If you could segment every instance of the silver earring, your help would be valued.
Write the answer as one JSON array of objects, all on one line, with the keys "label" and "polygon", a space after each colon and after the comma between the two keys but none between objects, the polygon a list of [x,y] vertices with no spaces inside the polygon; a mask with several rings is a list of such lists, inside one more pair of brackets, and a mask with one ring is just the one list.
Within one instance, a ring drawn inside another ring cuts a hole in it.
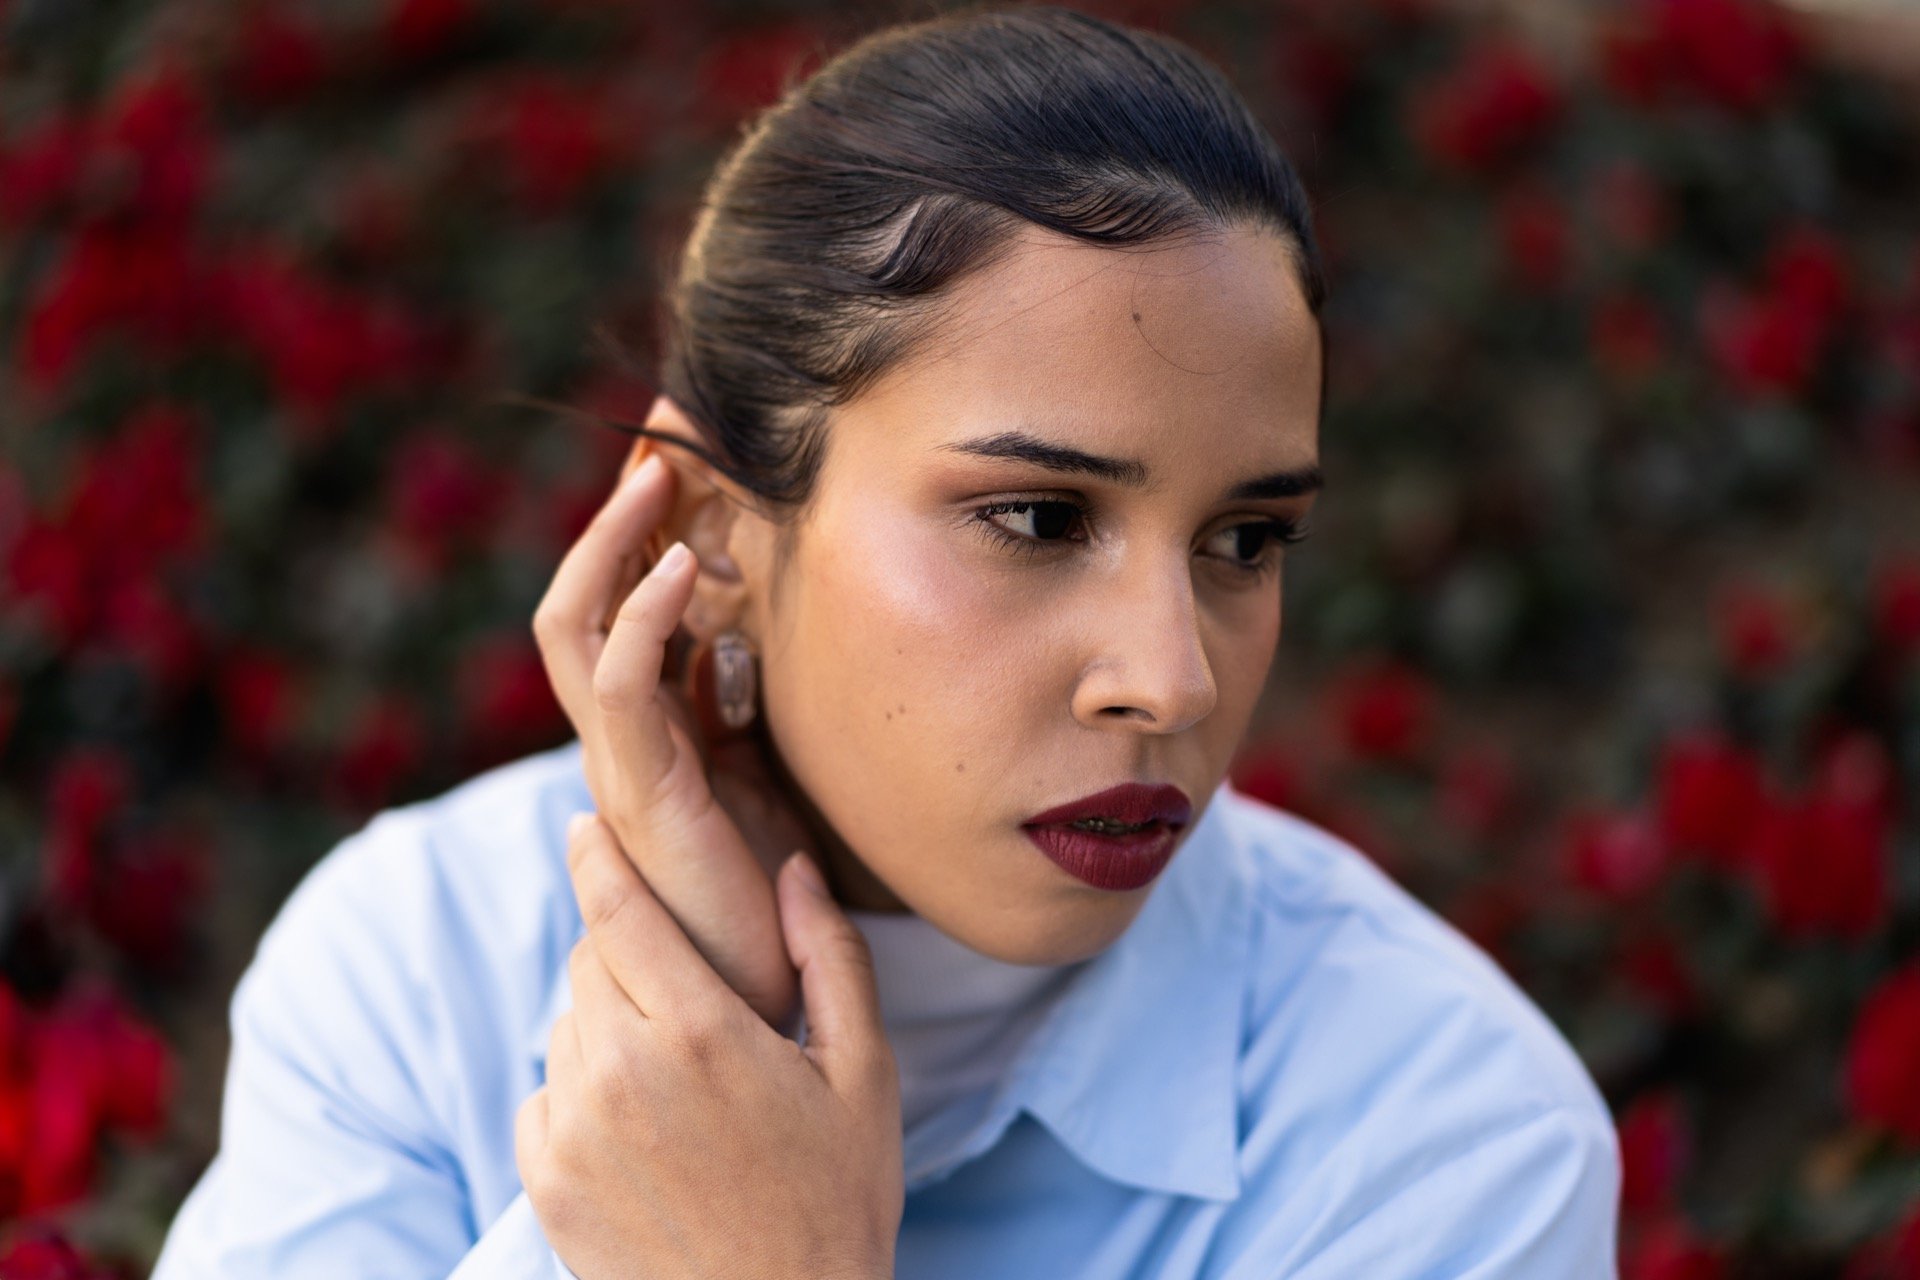
[{"label": "silver earring", "polygon": [[712,644],[715,699],[720,720],[730,729],[741,729],[750,724],[756,716],[757,671],[754,652],[745,634],[737,629],[728,629],[715,637]]}]

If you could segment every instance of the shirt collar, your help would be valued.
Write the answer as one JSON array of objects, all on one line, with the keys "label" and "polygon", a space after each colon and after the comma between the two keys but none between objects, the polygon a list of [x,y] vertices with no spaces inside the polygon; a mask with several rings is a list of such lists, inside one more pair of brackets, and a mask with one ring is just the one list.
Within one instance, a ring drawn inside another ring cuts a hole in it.
[{"label": "shirt collar", "polygon": [[[1125,934],[1087,963],[1016,1054],[985,1121],[955,1143],[977,1153],[982,1135],[994,1140],[1020,1109],[1034,1115],[1083,1163],[1104,1177],[1153,1191],[1223,1200],[1238,1197],[1238,1063],[1251,959],[1254,906],[1244,855],[1230,829],[1229,798],[1238,794],[1224,781]],[[552,1025],[571,1004],[570,975],[563,951],[537,1024],[525,1047],[543,1072]],[[582,776],[574,780],[579,809],[593,804]],[[559,836],[560,873],[565,879],[564,836]],[[566,747],[578,769],[579,747]]]}]

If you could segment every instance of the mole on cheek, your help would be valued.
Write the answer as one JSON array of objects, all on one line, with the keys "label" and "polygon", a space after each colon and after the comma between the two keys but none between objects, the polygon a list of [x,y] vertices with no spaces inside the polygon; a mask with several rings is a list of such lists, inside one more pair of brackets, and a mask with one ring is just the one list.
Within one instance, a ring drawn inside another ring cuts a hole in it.
[{"label": "mole on cheek", "polygon": [[964,772],[965,768],[964,762],[956,762],[956,772]]}]

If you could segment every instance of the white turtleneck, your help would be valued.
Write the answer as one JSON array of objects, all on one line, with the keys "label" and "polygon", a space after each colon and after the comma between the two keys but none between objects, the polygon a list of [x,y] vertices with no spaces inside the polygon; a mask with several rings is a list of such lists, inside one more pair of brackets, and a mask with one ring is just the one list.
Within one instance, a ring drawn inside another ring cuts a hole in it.
[{"label": "white turtleneck", "polygon": [[[867,940],[874,958],[879,1005],[900,1072],[903,1130],[911,1128],[949,1103],[991,1085],[1086,962],[1049,966],[1011,964],[989,957],[951,938],[916,913],[842,909]],[[796,1021],[796,1038],[805,1027],[804,1013]]]}]

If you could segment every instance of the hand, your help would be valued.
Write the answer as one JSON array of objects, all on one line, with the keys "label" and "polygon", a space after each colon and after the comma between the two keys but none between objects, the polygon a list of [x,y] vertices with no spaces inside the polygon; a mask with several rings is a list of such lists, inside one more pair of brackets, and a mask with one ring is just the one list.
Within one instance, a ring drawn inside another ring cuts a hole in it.
[{"label": "hand", "polygon": [[569,868],[588,930],[569,958],[574,1004],[554,1022],[546,1080],[516,1116],[516,1159],[529,1200],[551,1246],[581,1280],[634,1277],[807,1277],[811,1280],[890,1279],[904,1198],[899,1085],[895,1059],[881,1022],[870,951],[804,855],[794,856],[775,877],[784,945],[800,973],[809,1042],[800,1047],[760,1020],[701,958],[596,815],[579,815],[569,840]]},{"label": "hand", "polygon": [[[802,822],[779,796],[758,735],[710,749],[681,692],[661,680],[667,645],[689,600],[692,581],[659,618],[625,623],[641,606],[631,570],[645,541],[673,507],[673,470],[652,453],[619,486],[564,558],[533,616],[533,628],[550,682],[583,745],[586,778],[597,808],[661,901],[714,969],[770,1026],[787,1026],[798,994],[796,976],[781,945],[773,887],[774,869],[790,851],[813,848]],[[663,843],[652,834],[667,828],[677,832],[676,842]]]}]

